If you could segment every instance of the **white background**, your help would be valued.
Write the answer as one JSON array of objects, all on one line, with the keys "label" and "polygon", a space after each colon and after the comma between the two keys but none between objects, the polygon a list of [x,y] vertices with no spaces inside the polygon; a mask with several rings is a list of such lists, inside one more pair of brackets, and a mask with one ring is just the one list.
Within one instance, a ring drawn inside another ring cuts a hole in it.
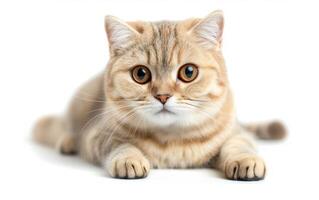
[{"label": "white background", "polygon": [[[82,1],[9,1],[0,1],[0,133],[0,199],[164,199],[287,199],[291,198],[318,199],[318,181],[319,177],[318,148],[319,130],[318,126],[319,48],[319,7],[314,1],[236,0],[224,2],[204,0],[168,0],[154,1],[150,0]],[[258,142],[260,153],[268,164],[268,175],[264,181],[256,182],[236,182],[223,179],[223,175],[210,169],[194,170],[152,170],[148,178],[143,180],[117,180],[106,177],[104,171],[75,157],[61,156],[52,150],[33,143],[30,137],[31,128],[36,119],[45,114],[60,113],[64,111],[71,96],[80,84],[102,70],[107,62],[108,52],[103,23],[104,15],[111,14],[126,20],[137,20],[183,19],[190,17],[202,17],[216,9],[223,9],[225,14],[224,52],[231,82],[234,91],[239,119],[246,121],[264,120],[277,118],[283,120],[289,129],[289,137],[281,142]]]}]

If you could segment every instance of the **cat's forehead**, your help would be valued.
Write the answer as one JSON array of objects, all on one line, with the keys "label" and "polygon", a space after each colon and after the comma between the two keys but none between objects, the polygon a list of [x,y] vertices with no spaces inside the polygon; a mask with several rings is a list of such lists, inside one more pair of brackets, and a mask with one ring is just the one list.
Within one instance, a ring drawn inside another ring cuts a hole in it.
[{"label": "cat's forehead", "polygon": [[177,34],[177,28],[178,22],[172,21],[158,21],[156,22],[151,22],[150,25],[152,26],[152,30],[153,38],[156,38],[161,40],[166,41],[169,39],[176,38]]},{"label": "cat's forehead", "polygon": [[187,31],[198,21],[193,19],[188,22],[182,21],[169,21],[147,22],[129,22],[130,25],[140,32],[140,39],[135,41],[135,43],[128,47],[124,53],[118,56],[121,64],[115,68],[126,70],[138,65],[144,65],[151,69],[156,75],[160,76],[171,75],[170,71],[175,73],[183,64],[190,63],[200,66],[205,66],[204,59],[208,61],[207,56],[205,59],[202,57],[206,55],[207,51],[199,48],[196,44],[192,42],[192,38],[188,36]]},{"label": "cat's forehead", "polygon": [[183,39],[184,35],[181,30],[179,22],[175,21],[161,21],[159,22],[154,22],[148,23],[142,38],[136,45],[135,51],[131,53],[135,56],[138,55],[137,59],[141,59],[145,61],[145,64],[160,73],[167,71],[172,71],[177,65],[184,63],[187,56],[190,60],[191,58],[189,54],[193,53],[189,43]]},{"label": "cat's forehead", "polygon": [[[169,68],[169,67],[173,63],[171,63],[178,46],[178,39],[177,28],[176,23],[165,21],[161,21],[163,22],[157,22],[152,24],[152,34],[151,41],[149,41],[149,48],[148,50],[150,51],[149,56],[155,57],[155,61],[157,65],[163,68]],[[152,61],[154,62],[154,58]]]}]

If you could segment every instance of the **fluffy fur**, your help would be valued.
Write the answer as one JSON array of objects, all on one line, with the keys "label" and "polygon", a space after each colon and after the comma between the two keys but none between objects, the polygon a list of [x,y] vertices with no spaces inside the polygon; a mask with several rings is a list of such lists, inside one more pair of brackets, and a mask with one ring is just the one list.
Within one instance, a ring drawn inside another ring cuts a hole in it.
[{"label": "fluffy fur", "polygon": [[[224,172],[227,178],[237,180],[258,180],[264,178],[266,170],[264,162],[256,153],[253,145],[249,137],[254,134],[266,139],[281,138],[285,135],[285,130],[279,122],[258,124],[240,125],[236,119],[233,98],[227,77],[226,69],[221,49],[223,26],[223,15],[221,11],[216,11],[202,19],[190,19],[182,21],[140,22],[126,22],[111,16],[105,17],[105,26],[109,42],[110,58],[105,71],[83,86],[75,96],[67,113],[64,117],[45,117],[36,124],[34,131],[35,140],[51,146],[66,154],[78,153],[85,159],[102,166],[111,177],[126,178],[137,178],[146,177],[151,168],[173,168],[214,167]],[[198,68],[198,77],[192,82],[184,82],[179,79],[177,74],[180,67],[187,63],[195,64]],[[146,66],[151,71],[151,81],[145,84],[139,84],[132,79],[131,71],[133,67],[140,65]],[[164,105],[154,97],[162,94],[171,96]]]}]

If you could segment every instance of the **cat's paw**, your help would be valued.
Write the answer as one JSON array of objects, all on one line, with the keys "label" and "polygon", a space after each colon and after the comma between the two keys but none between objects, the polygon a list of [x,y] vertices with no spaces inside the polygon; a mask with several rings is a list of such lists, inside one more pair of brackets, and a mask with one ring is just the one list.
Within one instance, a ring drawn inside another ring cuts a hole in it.
[{"label": "cat's paw", "polygon": [[228,179],[236,180],[251,181],[256,181],[264,179],[265,175],[266,169],[264,162],[262,159],[255,155],[248,155],[248,156],[237,158],[232,159],[227,162],[225,166],[225,174]]},{"label": "cat's paw", "polygon": [[110,160],[108,160],[106,165],[106,169],[110,176],[116,178],[123,178],[132,179],[143,178],[147,176],[150,170],[150,164],[148,160],[143,156],[138,155],[138,156],[133,155],[135,156],[129,155],[131,156],[125,156],[121,154],[117,155],[119,156],[115,156]]}]

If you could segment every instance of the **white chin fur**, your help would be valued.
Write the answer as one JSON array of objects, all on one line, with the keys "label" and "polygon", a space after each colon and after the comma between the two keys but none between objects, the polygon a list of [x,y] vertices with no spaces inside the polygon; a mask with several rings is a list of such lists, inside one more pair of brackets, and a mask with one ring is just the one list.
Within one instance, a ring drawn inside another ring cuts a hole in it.
[{"label": "white chin fur", "polygon": [[178,120],[178,116],[176,114],[168,113],[159,113],[157,114],[153,114],[149,119],[152,124],[159,126],[169,126],[175,124]]}]

